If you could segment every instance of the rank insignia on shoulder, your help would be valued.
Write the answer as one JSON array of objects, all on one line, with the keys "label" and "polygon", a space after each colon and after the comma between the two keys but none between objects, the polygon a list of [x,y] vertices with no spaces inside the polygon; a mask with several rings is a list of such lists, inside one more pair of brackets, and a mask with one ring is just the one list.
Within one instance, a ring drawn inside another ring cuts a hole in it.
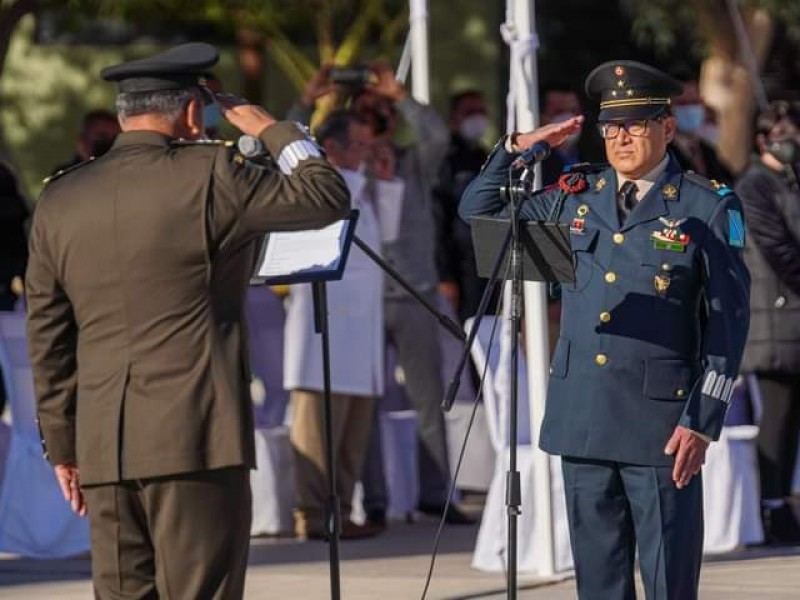
[{"label": "rank insignia on shoulder", "polygon": [[607,163],[600,163],[580,162],[567,166],[564,170],[565,173],[585,173],[598,172],[604,170],[609,167]]},{"label": "rank insignia on shoulder", "polygon": [[209,139],[201,138],[203,139],[192,140],[180,139],[171,141],[170,145],[174,147],[187,146],[217,146],[232,147],[236,144],[231,140]]},{"label": "rank insignia on shoulder", "polygon": [[743,248],[745,244],[745,228],[741,212],[740,211],[731,209],[727,211],[728,213],[728,244],[733,247]]},{"label": "rank insignia on shoulder", "polygon": [[93,162],[97,158],[91,155],[87,160],[83,161],[71,166],[67,167],[56,172],[42,180],[42,184],[46,185],[59,178],[67,174],[77,170]]},{"label": "rank insignia on shoulder", "polygon": [[693,171],[685,171],[684,178],[706,189],[714,192],[721,197],[733,193],[733,190],[726,185],[715,180],[711,180]]}]

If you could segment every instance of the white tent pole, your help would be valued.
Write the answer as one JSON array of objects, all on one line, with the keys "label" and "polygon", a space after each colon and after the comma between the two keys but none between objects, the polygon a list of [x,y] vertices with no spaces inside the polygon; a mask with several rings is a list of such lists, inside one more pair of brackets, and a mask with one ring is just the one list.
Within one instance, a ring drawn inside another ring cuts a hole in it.
[{"label": "white tent pole", "polygon": [[[534,546],[537,550],[540,576],[550,576],[556,573],[555,562],[550,460],[550,456],[538,449],[539,432],[543,417],[550,361],[546,283],[524,282],[526,359],[528,374],[528,396],[530,404],[530,423],[534,462],[534,482],[533,507],[522,506],[522,510],[535,510],[534,521],[543,525],[534,527]],[[538,40],[536,35],[535,0],[507,0],[514,3],[513,13],[517,52],[512,52],[511,77],[515,78],[516,126],[517,131],[526,131],[539,127],[538,76],[536,51]],[[541,168],[537,165],[535,183],[538,189],[541,184]]]},{"label": "white tent pole", "polygon": [[429,78],[428,26],[428,19],[427,0],[410,0],[410,31],[412,62],[412,95],[418,101],[425,104],[430,103]]}]

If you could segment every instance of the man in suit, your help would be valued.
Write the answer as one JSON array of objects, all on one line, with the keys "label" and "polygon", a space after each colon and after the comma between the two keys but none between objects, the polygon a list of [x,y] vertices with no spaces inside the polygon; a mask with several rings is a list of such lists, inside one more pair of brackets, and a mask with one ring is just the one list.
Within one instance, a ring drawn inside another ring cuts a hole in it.
[{"label": "man in suit", "polygon": [[104,69],[103,78],[118,83],[117,112],[123,131],[105,156],[61,174],[46,186],[35,210],[26,280],[29,341],[43,442],[63,493],[76,512],[89,515],[94,589],[98,598],[242,598],[248,550],[251,504],[248,469],[254,467],[254,442],[243,304],[259,236],[266,231],[320,227],[344,216],[349,208],[348,192],[339,174],[323,159],[316,145],[294,123],[277,122],[263,109],[231,96],[216,96],[224,117],[244,133],[258,137],[274,159],[275,167],[250,164],[227,145],[203,139],[203,104],[211,98],[203,90],[201,75],[219,60],[214,47],[196,42],[148,58]]},{"label": "man in suit", "polygon": [[[670,113],[670,97],[681,91],[678,83],[653,67],[631,61],[613,61],[598,66],[585,81],[588,95],[600,99],[599,125],[610,166],[575,170],[554,188],[531,196],[521,204],[521,218],[554,220],[568,225],[576,270],[574,284],[564,285],[562,330],[552,360],[547,401],[540,439],[541,449],[561,456],[573,554],[580,599],[610,600],[635,598],[633,568],[636,548],[647,598],[690,600],[697,597],[703,535],[701,468],[708,443],[719,436],[747,335],[749,311],[749,275],[743,261],[744,227],[740,203],[732,191],[682,170],[666,149],[675,132],[675,120]],[[499,190],[517,153],[542,140],[556,146],[579,129],[583,119],[579,117],[523,134],[512,134],[498,146],[481,175],[463,194],[461,216],[509,214]]]}]

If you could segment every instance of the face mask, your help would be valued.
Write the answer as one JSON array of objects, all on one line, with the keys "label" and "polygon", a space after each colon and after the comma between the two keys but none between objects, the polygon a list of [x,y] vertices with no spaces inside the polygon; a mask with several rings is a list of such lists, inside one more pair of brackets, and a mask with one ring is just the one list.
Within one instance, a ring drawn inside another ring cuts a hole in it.
[{"label": "face mask", "polygon": [[767,151],[785,165],[793,165],[799,161],[800,161],[800,144],[793,139],[785,139],[772,142],[767,146]]},{"label": "face mask", "polygon": [[676,119],[678,130],[690,133],[695,132],[701,128],[705,120],[705,108],[699,104],[691,104],[687,105],[682,105],[674,107],[674,115]]},{"label": "face mask", "polygon": [[[561,150],[566,150],[575,146],[580,138],[580,132],[569,135],[569,137],[560,145]],[[572,112],[563,112],[555,115],[551,121],[551,123],[560,123],[568,120],[578,115]]]},{"label": "face mask", "polygon": [[487,115],[475,114],[464,119],[460,124],[458,130],[460,135],[466,140],[472,142],[477,141],[484,136],[488,129],[489,125],[489,121]]},{"label": "face mask", "polygon": [[114,142],[114,138],[102,137],[91,141],[90,145],[91,155],[96,158],[101,156],[107,153],[111,148]]},{"label": "face mask", "polygon": [[209,104],[204,107],[203,121],[205,128],[217,129],[220,124],[222,119],[218,106],[215,104]]},{"label": "face mask", "polygon": [[718,141],[719,135],[718,127],[712,123],[704,123],[703,125],[697,132],[700,137],[713,146],[716,146]]}]

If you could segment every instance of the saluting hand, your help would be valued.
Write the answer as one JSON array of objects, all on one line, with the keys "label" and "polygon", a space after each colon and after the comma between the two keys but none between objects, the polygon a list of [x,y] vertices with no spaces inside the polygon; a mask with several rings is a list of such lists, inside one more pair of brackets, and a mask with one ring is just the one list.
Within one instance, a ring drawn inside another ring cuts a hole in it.
[{"label": "saluting hand", "polygon": [[536,143],[541,142],[546,142],[550,147],[554,148],[562,144],[573,135],[580,131],[584,121],[584,117],[580,115],[558,123],[552,123],[538,128],[529,132],[518,134],[514,140],[514,150],[520,152],[525,151]]},{"label": "saluting hand", "polygon": [[245,134],[257,137],[266,129],[275,123],[276,119],[269,114],[265,109],[257,105],[251,104],[246,100],[232,94],[222,93],[215,96],[223,116],[230,123]]},{"label": "saluting hand", "polygon": [[687,428],[682,426],[677,426],[663,451],[668,455],[675,455],[675,462],[672,476],[677,488],[681,489],[689,484],[692,477],[700,473],[709,443]]},{"label": "saluting hand", "polygon": [[87,512],[87,507],[85,503],[83,495],[80,489],[79,472],[77,466],[70,464],[59,464],[54,467],[56,477],[65,500],[70,503],[72,511],[80,516],[85,516]]}]

